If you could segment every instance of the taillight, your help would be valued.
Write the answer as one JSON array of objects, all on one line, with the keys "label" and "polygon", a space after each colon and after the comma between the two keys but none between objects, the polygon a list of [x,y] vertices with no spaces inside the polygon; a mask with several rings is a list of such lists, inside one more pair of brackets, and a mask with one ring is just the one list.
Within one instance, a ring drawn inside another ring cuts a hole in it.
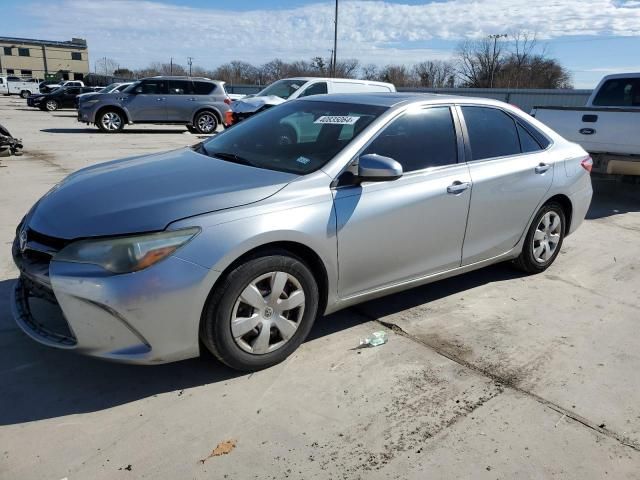
[{"label": "taillight", "polygon": [[227,111],[226,113],[225,111],[225,126],[230,126],[234,123],[233,120],[233,114],[231,111]]},{"label": "taillight", "polygon": [[231,99],[227,97],[227,98],[224,99],[224,103],[228,105],[229,105],[233,102],[232,101]]},{"label": "taillight", "polygon": [[590,173],[591,173],[593,165],[593,161],[591,157],[589,156],[588,156],[582,160],[580,164],[584,169]]}]

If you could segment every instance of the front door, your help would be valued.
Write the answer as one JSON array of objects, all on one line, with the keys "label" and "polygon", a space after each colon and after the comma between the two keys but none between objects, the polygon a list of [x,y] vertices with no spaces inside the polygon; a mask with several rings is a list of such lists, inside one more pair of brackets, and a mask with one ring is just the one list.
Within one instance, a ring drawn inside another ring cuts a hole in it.
[{"label": "front door", "polygon": [[393,158],[402,165],[404,174],[399,180],[339,187],[333,192],[337,219],[339,267],[339,295],[344,298],[418,277],[440,272],[460,266],[462,249],[471,191],[471,182],[467,165],[458,162],[459,146],[451,110],[447,106],[428,108],[402,115],[394,120],[366,147],[362,154],[377,154]]},{"label": "front door", "polygon": [[469,167],[473,186],[467,231],[463,251],[463,265],[471,264],[506,253],[516,245],[525,231],[531,217],[536,211],[545,194],[551,186],[554,173],[554,166],[547,153],[527,128],[534,128],[529,125],[525,127],[499,108],[474,106],[462,106],[461,111],[465,121],[471,153]]},{"label": "front door", "polygon": [[133,122],[139,122],[143,121],[150,122],[163,122],[167,120],[166,102],[168,89],[166,80],[147,79],[142,81],[134,91],[128,95],[122,104],[126,107]]}]

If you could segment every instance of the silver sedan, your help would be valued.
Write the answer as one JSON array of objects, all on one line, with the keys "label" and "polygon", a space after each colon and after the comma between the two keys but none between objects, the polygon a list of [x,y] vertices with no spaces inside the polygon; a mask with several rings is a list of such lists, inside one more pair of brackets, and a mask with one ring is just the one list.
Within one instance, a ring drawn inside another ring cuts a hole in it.
[{"label": "silver sedan", "polygon": [[[162,363],[198,356],[202,344],[226,364],[240,370],[258,370],[282,361],[304,341],[317,317],[370,299],[507,260],[528,273],[543,272],[559,254],[564,237],[576,230],[585,217],[592,195],[590,178],[591,160],[585,152],[513,106],[495,101],[448,96],[408,94],[360,94],[309,97],[272,108],[192,148],[125,159],[89,167],[70,175],[35,204],[18,227],[12,255],[21,272],[12,303],[17,324],[29,335],[41,343],[107,359],[142,364]],[[41,315],[43,301],[54,313]]]}]

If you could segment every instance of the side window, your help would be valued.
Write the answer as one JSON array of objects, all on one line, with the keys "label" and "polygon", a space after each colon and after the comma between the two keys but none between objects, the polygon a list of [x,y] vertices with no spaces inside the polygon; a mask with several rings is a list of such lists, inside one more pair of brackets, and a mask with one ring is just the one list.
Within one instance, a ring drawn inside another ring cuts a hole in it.
[{"label": "side window", "polygon": [[165,81],[153,80],[144,80],[141,85],[143,94],[165,94],[167,91],[167,86]]},{"label": "side window", "polygon": [[214,93],[216,88],[215,84],[207,82],[195,81],[194,84],[195,95],[210,95]]},{"label": "side window", "polygon": [[521,152],[526,153],[538,151],[542,150],[541,146],[540,146],[536,140],[522,125],[518,124],[517,127],[521,148]]},{"label": "side window", "polygon": [[167,83],[169,83],[169,94],[176,95],[193,94],[193,86],[191,81],[187,80],[171,80]]},{"label": "side window", "polygon": [[78,87],[70,87],[72,88],[67,88],[65,93],[69,95],[75,95],[80,93],[80,88]]},{"label": "side window", "polygon": [[314,95],[323,94],[328,94],[328,88],[326,82],[320,82],[313,84],[305,89],[298,98]]},{"label": "side window", "polygon": [[473,160],[477,160],[517,154],[521,153],[519,140],[515,123],[510,116],[498,109],[492,108],[469,106],[463,106],[462,110],[467,128]]},{"label": "side window", "polygon": [[393,158],[401,164],[405,173],[432,167],[454,164],[457,163],[457,144],[454,124],[449,107],[434,107],[424,109],[416,112],[406,113],[386,127],[365,150],[364,154],[376,154]]},{"label": "side window", "polygon": [[622,79],[612,79],[605,82],[598,92],[593,102],[593,106],[606,106],[619,107],[640,106],[640,79]]}]

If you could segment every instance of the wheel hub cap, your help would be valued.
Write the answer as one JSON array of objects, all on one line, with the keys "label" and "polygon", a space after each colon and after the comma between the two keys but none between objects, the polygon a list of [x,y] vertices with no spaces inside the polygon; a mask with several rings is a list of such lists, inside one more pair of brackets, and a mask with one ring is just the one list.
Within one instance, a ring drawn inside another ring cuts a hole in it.
[{"label": "wheel hub cap", "polygon": [[560,217],[555,211],[549,211],[541,219],[535,231],[532,244],[533,256],[536,261],[540,263],[546,263],[552,258],[556,251],[561,238],[562,226]]},{"label": "wheel hub cap", "polygon": [[243,350],[249,353],[258,355],[272,352],[282,347],[293,337],[303,317],[305,304],[305,296],[303,288],[297,278],[291,274],[278,271],[261,275],[250,282],[244,289],[236,301],[231,316],[231,333],[237,345]]}]

